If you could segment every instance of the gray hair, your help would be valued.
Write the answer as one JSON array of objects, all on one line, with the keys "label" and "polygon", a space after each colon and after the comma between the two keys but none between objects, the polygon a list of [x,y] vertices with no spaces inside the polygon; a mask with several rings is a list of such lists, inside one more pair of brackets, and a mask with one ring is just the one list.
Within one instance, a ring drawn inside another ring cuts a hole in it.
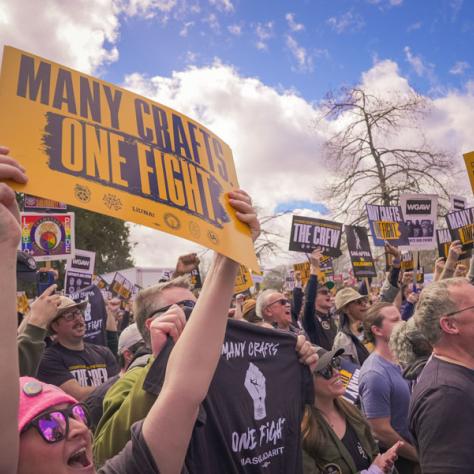
[{"label": "gray hair", "polygon": [[436,344],[442,336],[442,331],[439,322],[441,317],[446,314],[457,310],[458,306],[456,302],[452,300],[449,290],[450,288],[460,286],[469,283],[466,278],[449,278],[432,283],[423,289],[416,307],[413,318],[417,327],[426,338],[432,345]]},{"label": "gray hair", "polygon": [[163,306],[161,299],[162,292],[167,289],[174,288],[179,288],[190,289],[189,277],[185,275],[186,276],[181,276],[168,281],[154,285],[140,291],[137,296],[134,302],[134,318],[141,335],[149,348],[151,343],[149,331],[146,326],[145,322],[153,312]]},{"label": "gray hair", "polygon": [[268,305],[269,300],[271,295],[275,293],[278,293],[278,290],[274,289],[266,289],[259,294],[256,301],[256,307],[255,309],[256,315],[260,317],[265,319],[263,314],[264,310]]},{"label": "gray hair", "polygon": [[430,343],[421,331],[416,326],[415,322],[412,317],[408,322],[402,321],[393,328],[389,343],[391,352],[402,366],[405,367],[412,365],[416,360],[422,357],[426,357],[430,355],[432,351],[432,347]]}]

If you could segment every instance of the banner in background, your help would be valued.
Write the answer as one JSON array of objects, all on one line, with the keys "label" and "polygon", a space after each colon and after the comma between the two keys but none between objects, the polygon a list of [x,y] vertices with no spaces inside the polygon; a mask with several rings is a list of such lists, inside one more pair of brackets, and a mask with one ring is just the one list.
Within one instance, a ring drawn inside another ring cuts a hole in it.
[{"label": "banner in background", "polygon": [[[451,234],[448,228],[443,228],[441,229],[437,229],[437,237],[438,249],[439,257],[447,258],[449,253],[449,248],[452,242]],[[466,259],[471,257],[472,251],[470,248],[461,254],[458,260]]]},{"label": "banner in background", "polygon": [[344,229],[346,235],[349,254],[355,278],[375,277],[377,276],[369,242],[367,231],[365,227],[346,225],[345,224]]},{"label": "banner in background", "polygon": [[409,244],[408,235],[408,230],[404,222],[402,210],[400,206],[383,206],[366,204],[368,219],[374,245],[380,247],[384,247],[384,242],[387,241],[391,244],[397,246],[406,246]]},{"label": "banner in background", "polygon": [[249,289],[253,286],[253,282],[251,274],[247,267],[240,265],[239,268],[238,273],[235,280],[233,294],[243,293],[245,291]]},{"label": "banner in background", "polygon": [[195,268],[191,273],[191,286],[192,284],[193,288],[198,289],[202,288],[202,282],[200,273],[199,268]]},{"label": "banner in background", "polygon": [[316,248],[320,247],[324,255],[332,257],[339,257],[341,254],[340,247],[342,228],[343,224],[336,222],[301,216],[293,216],[290,237],[289,250],[306,253],[310,253]]},{"label": "banner in background", "polygon": [[124,220],[142,224],[187,239],[212,249],[255,270],[259,270],[249,228],[238,220],[226,197],[226,193],[239,187],[231,150],[228,145],[204,126],[165,106],[106,82],[29,53],[7,46],[4,50],[0,85],[0,108],[7,112],[0,115],[1,138],[15,151],[15,155],[28,170],[30,179],[26,185],[9,183],[18,191],[63,202]]},{"label": "banner in background", "polygon": [[36,259],[36,261],[41,261],[62,260],[70,258],[74,252],[74,213],[21,213],[21,223],[22,233],[20,249]]},{"label": "banner in background", "polygon": [[425,194],[404,194],[400,196],[400,204],[403,214],[405,223],[408,229],[409,247],[414,250],[429,250],[436,248],[436,239],[435,232],[437,225],[437,214],[438,196]]},{"label": "banner in background", "polygon": [[452,241],[459,240],[463,246],[463,250],[472,249],[474,242],[473,228],[474,218],[474,207],[472,207],[467,209],[450,212],[445,217]]},{"label": "banner in background", "polygon": [[117,272],[114,277],[110,285],[109,284],[110,291],[121,299],[127,300],[131,297],[134,284],[118,272]]},{"label": "banner in background", "polygon": [[450,196],[451,210],[452,211],[456,211],[464,209],[466,209],[467,205],[467,201],[466,198],[458,196],[452,195]]},{"label": "banner in background", "polygon": [[60,202],[34,196],[24,194],[23,208],[25,212],[44,212],[57,211],[55,212],[67,211],[67,207],[65,203]]}]

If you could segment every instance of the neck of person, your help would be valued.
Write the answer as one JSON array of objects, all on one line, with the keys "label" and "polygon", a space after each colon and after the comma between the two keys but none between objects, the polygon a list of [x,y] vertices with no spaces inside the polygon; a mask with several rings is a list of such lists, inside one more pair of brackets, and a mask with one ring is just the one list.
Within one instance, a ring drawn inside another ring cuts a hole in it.
[{"label": "neck of person", "polygon": [[84,350],[84,341],[82,337],[80,338],[73,338],[57,337],[57,342],[61,344],[64,347],[71,350]]},{"label": "neck of person", "polygon": [[288,330],[290,327],[290,322],[286,321],[280,321],[276,323],[278,324],[277,325],[278,329],[284,330]]},{"label": "neck of person", "polygon": [[320,412],[327,416],[329,416],[332,414],[339,413],[333,397],[329,398],[320,396],[315,398],[314,405]]},{"label": "neck of person", "polygon": [[359,330],[361,326],[361,321],[354,319],[348,315],[349,319],[349,325],[351,333],[357,337],[359,337],[361,333]]},{"label": "neck of person", "polygon": [[378,355],[387,360],[393,363],[395,363],[395,359],[390,349],[388,342],[381,338],[376,338],[374,352]]},{"label": "neck of person", "polygon": [[438,358],[447,362],[463,366],[469,369],[474,370],[474,356],[472,353],[472,347],[470,351],[458,345],[453,344],[448,341],[444,341],[440,343],[433,346],[433,355]]},{"label": "neck of person", "polygon": [[329,312],[330,311],[323,308],[322,309],[319,305],[315,305],[315,308],[316,312],[322,315],[327,316]]}]

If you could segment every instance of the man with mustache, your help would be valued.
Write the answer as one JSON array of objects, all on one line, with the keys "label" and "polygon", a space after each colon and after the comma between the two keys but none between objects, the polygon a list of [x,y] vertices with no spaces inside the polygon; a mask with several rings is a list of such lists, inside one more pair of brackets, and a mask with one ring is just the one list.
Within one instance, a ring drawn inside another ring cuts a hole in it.
[{"label": "man with mustache", "polygon": [[94,390],[120,371],[116,360],[111,351],[106,347],[84,342],[86,329],[84,317],[84,310],[87,305],[87,301],[77,303],[65,296],[61,296],[57,314],[48,329],[56,335],[54,344],[47,348],[40,363],[37,376],[41,381],[58,386],[67,393],[80,401],[85,400]]}]

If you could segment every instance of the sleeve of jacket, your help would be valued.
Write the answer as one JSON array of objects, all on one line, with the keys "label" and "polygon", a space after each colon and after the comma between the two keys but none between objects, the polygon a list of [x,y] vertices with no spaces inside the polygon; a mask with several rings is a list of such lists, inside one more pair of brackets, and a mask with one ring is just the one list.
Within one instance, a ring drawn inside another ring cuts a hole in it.
[{"label": "sleeve of jacket", "polygon": [[318,468],[314,459],[304,450],[302,450],[303,456],[303,474],[322,474],[322,471]]},{"label": "sleeve of jacket", "polygon": [[381,301],[392,303],[395,299],[399,291],[398,282],[397,284],[399,274],[401,269],[392,267],[382,287],[381,294]]},{"label": "sleeve of jacket", "polygon": [[474,255],[473,255],[470,260],[470,262],[469,271],[467,276],[471,284],[474,284]]},{"label": "sleeve of jacket", "polygon": [[36,377],[39,364],[45,349],[44,339],[46,336],[46,329],[41,328],[31,324],[27,324],[24,330],[17,337],[19,358],[20,376],[27,376]]},{"label": "sleeve of jacket", "polygon": [[318,341],[316,335],[315,312],[315,303],[318,285],[317,275],[310,275],[309,279],[306,285],[305,292],[305,301],[304,305],[303,314],[302,324],[304,329],[308,335],[311,342],[318,345]]},{"label": "sleeve of jacket", "polygon": [[295,324],[297,323],[300,312],[302,306],[303,298],[303,292],[301,288],[295,286],[292,293],[293,297],[292,317]]}]

